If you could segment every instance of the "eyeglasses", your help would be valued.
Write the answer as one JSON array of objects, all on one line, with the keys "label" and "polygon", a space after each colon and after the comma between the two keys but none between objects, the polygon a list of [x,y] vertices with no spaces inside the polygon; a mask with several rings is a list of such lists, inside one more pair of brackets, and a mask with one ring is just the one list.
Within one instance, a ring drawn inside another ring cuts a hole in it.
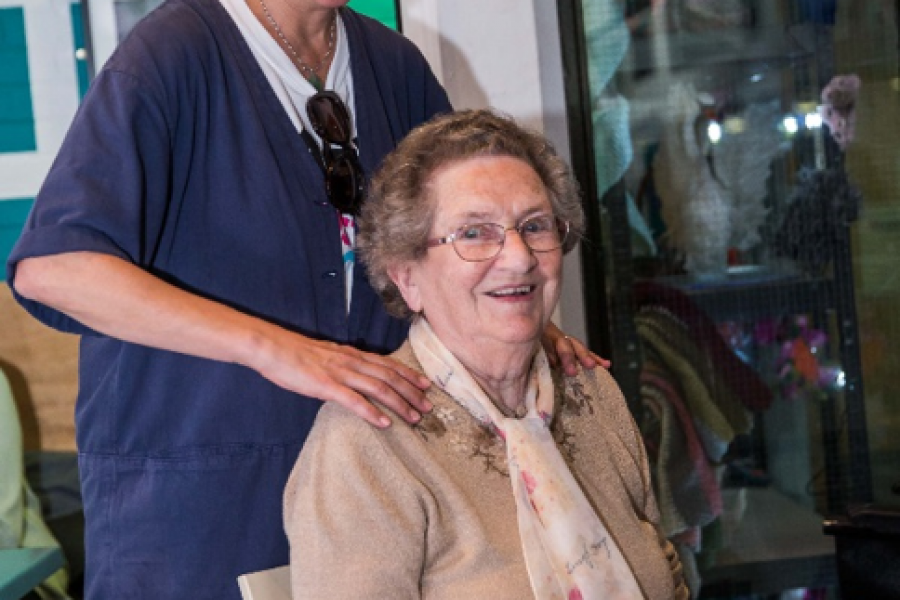
[{"label": "eyeglasses", "polygon": [[428,248],[450,243],[460,258],[467,261],[476,262],[490,260],[499,254],[505,242],[507,231],[516,230],[529,249],[534,252],[547,252],[559,249],[563,246],[568,236],[570,228],[569,223],[553,215],[538,215],[527,219],[513,227],[507,227],[494,223],[479,223],[462,226],[449,236],[430,240],[426,243]]},{"label": "eyeglasses", "polygon": [[[352,127],[348,109],[339,96],[334,91],[321,91],[309,98],[306,105],[307,114],[314,131],[323,141],[322,154],[325,165],[325,183],[326,193],[331,204],[342,213],[358,215],[364,196],[365,176],[359,160],[357,150],[352,140]],[[335,150],[332,146],[338,146],[339,150]]]}]

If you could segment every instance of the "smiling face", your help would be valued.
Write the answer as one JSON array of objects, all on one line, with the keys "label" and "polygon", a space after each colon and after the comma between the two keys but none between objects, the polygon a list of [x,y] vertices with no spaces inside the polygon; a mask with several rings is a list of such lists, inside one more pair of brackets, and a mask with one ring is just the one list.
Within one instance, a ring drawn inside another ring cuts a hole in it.
[{"label": "smiling face", "polygon": [[[450,243],[430,248],[421,260],[401,265],[390,273],[411,310],[424,313],[437,337],[461,360],[514,353],[530,356],[535,349],[559,299],[562,259],[562,250],[534,253],[523,242],[517,231],[506,232],[506,240],[497,257],[481,262],[468,262],[461,259]],[[510,157],[480,157],[453,163],[436,171],[430,181],[430,201],[435,202],[435,217],[431,232],[433,238],[445,237],[465,225],[490,222],[513,228],[529,217],[552,214],[552,207],[540,178],[526,162]]]}]

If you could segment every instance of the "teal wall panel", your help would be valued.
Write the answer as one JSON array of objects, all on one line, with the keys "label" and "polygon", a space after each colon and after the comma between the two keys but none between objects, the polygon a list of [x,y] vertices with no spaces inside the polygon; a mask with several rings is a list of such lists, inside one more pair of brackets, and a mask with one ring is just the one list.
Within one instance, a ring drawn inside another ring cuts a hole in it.
[{"label": "teal wall panel", "polygon": [[349,6],[358,12],[379,21],[385,25],[396,30],[398,21],[396,11],[396,5],[394,0],[351,0]]},{"label": "teal wall panel", "polygon": [[2,263],[0,267],[0,281],[4,281],[6,277],[6,260],[14,244],[20,235],[32,205],[33,199],[0,200],[0,259]]},{"label": "teal wall panel", "polygon": [[36,136],[28,66],[25,32],[24,10],[19,7],[14,8],[0,8],[0,152],[26,152],[36,150]]}]

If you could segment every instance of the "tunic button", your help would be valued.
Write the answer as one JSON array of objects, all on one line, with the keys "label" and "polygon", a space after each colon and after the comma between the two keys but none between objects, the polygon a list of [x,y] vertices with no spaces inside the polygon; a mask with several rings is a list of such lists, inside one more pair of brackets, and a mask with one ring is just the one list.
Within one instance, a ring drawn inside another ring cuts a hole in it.
[{"label": "tunic button", "polygon": [[336,278],[338,274],[337,271],[331,270],[332,271],[327,271],[322,274],[322,278],[325,279],[331,279]]}]

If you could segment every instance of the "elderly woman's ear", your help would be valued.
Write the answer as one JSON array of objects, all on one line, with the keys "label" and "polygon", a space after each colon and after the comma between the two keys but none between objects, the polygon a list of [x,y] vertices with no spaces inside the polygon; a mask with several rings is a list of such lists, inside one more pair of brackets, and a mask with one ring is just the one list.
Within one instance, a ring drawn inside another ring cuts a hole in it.
[{"label": "elderly woman's ear", "polygon": [[410,310],[415,313],[420,313],[423,309],[421,296],[418,284],[413,273],[413,264],[406,262],[388,267],[388,275],[396,286]]}]

